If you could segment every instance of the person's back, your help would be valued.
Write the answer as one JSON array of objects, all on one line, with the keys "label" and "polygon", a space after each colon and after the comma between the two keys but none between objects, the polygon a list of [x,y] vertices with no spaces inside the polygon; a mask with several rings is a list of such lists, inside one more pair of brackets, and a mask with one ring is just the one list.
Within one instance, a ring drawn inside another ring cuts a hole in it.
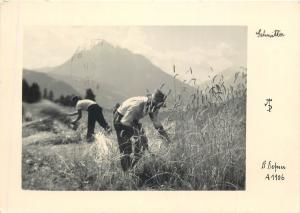
[{"label": "person's back", "polygon": [[78,100],[76,104],[76,110],[81,110],[88,111],[88,108],[92,105],[96,104],[96,102],[92,100],[88,99],[81,99],[83,100]]},{"label": "person's back", "polygon": [[148,102],[148,97],[144,96],[136,96],[138,97],[133,97],[126,100],[118,107],[117,112],[121,115],[122,115],[121,123],[124,125],[128,126],[132,126],[134,122],[137,122],[149,113],[147,107],[149,105]]}]

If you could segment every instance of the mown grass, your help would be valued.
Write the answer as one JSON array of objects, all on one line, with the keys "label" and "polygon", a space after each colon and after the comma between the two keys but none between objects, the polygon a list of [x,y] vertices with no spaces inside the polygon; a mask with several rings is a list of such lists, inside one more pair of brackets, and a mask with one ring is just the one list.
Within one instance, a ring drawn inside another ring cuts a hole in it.
[{"label": "mown grass", "polygon": [[[224,81],[221,75],[216,76],[202,89],[196,88],[193,94],[187,94],[183,91],[176,90],[177,94],[173,94],[175,101],[173,105],[168,107],[162,122],[171,136],[172,144],[168,146],[160,139],[149,120],[144,120],[144,127],[148,136],[151,153],[146,152],[133,169],[126,173],[121,170],[119,159],[120,157],[115,134],[107,136],[100,131],[97,135],[95,143],[91,144],[85,142],[86,124],[85,116],[78,129],[74,131],[68,127],[68,120],[62,116],[62,111],[70,110],[47,103],[25,106],[26,110],[33,110],[34,117],[44,119],[37,125],[23,125],[22,180],[23,189],[48,190],[241,190],[245,190],[246,128],[246,74],[238,73],[230,84]],[[105,116],[110,124],[112,121],[112,111],[105,111]]]}]

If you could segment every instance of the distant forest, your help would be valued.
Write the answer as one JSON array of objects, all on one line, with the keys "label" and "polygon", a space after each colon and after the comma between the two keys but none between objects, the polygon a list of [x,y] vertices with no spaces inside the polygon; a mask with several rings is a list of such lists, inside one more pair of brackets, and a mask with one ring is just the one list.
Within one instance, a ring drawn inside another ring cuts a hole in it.
[{"label": "distant forest", "polygon": [[[22,98],[23,102],[30,103],[34,103],[38,102],[42,99],[46,99],[65,106],[73,106],[72,100],[73,94],[68,95],[64,96],[65,95],[60,95],[60,97],[56,99],[55,98],[52,90],[48,90],[46,87],[43,91],[43,95],[40,89],[40,85],[39,87],[38,83],[34,82],[30,85],[28,83],[26,79],[23,79],[22,84]],[[95,100],[96,97],[93,91],[89,88],[90,89],[86,89],[86,92],[85,99]]]}]

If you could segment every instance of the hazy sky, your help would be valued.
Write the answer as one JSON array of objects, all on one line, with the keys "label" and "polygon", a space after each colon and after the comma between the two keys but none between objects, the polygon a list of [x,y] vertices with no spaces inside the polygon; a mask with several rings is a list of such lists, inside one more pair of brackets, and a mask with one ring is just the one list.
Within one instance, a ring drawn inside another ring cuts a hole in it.
[{"label": "hazy sky", "polygon": [[72,55],[79,46],[89,46],[93,41],[103,39],[115,46],[126,48],[135,53],[139,53],[145,56],[166,72],[171,73],[173,64],[176,64],[176,70],[182,74],[191,67],[197,75],[197,77],[203,78],[207,77],[210,67],[217,71],[220,71],[231,67],[242,66],[246,67],[247,39],[247,31],[246,27],[221,26],[168,26],[126,27],[86,26],[82,27],[74,26],[61,26],[57,27],[53,26],[36,26],[32,27],[26,27],[24,31],[24,67],[32,69],[43,67],[59,65],[72,56]]}]

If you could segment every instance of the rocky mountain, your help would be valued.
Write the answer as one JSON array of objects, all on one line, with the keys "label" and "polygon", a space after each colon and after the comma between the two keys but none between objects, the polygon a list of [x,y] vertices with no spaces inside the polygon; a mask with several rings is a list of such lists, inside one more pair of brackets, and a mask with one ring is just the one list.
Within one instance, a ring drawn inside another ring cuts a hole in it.
[{"label": "rocky mountain", "polygon": [[179,90],[184,87],[189,91],[191,87],[174,78],[162,70],[145,57],[141,55],[133,53],[127,49],[113,46],[105,41],[101,41],[88,48],[80,48],[73,54],[71,58],[64,63],[56,67],[47,68],[47,74],[51,77],[64,82],[70,85],[83,95],[87,88],[92,88],[96,96],[97,101],[101,102],[101,104],[107,107],[112,106],[117,102],[120,102],[128,97],[140,95],[145,95],[147,90],[150,92],[164,84],[166,85],[163,88],[166,92],[170,89],[174,90],[175,85],[177,90]]}]

